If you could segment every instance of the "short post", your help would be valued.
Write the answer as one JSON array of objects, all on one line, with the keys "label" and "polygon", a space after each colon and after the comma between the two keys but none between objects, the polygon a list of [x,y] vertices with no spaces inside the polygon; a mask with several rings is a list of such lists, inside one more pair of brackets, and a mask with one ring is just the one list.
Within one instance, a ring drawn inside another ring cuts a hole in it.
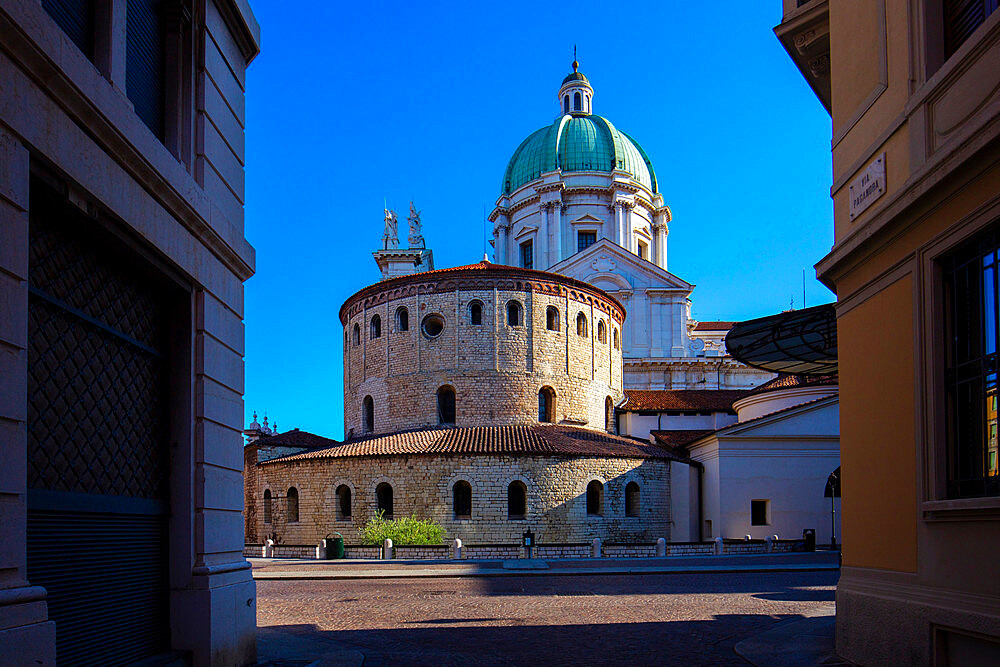
[{"label": "short post", "polygon": [[531,559],[535,540],[535,535],[530,528],[522,534],[522,542],[526,552],[526,558]]},{"label": "short post", "polygon": [[391,560],[393,557],[393,543],[390,538],[386,538],[383,543],[382,552],[382,560]]},{"label": "short post", "polygon": [[656,557],[666,557],[666,539],[661,537],[657,540],[656,545]]},{"label": "short post", "polygon": [[719,537],[714,539],[715,547],[714,551],[715,555],[723,555],[724,547],[723,538]]},{"label": "short post", "polygon": [[744,537],[745,542],[750,542],[752,539],[751,535],[747,534]]},{"label": "short post", "polygon": [[317,560],[323,560],[327,559],[327,548],[325,539],[321,539],[317,545],[315,551],[315,556]]},{"label": "short post", "polygon": [[594,538],[592,542],[592,554],[591,554],[593,558],[601,558],[602,554],[602,543],[600,538]]},{"label": "short post", "polygon": [[461,539],[455,538],[453,542],[453,559],[458,560],[462,560],[463,545]]},{"label": "short post", "polygon": [[274,541],[269,538],[265,541],[262,551],[263,551],[263,557],[268,558],[274,558]]},{"label": "short post", "polygon": [[773,536],[767,536],[765,539],[766,549],[765,549],[767,553],[772,553],[774,550],[774,540]]}]

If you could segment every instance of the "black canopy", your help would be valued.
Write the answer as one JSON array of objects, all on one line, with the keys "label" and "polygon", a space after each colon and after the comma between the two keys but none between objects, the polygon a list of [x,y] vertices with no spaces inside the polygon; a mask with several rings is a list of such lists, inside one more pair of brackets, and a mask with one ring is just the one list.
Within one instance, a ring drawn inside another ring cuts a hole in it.
[{"label": "black canopy", "polygon": [[803,375],[824,375],[837,373],[837,334],[834,304],[826,304],[737,323],[728,333],[725,340],[728,353],[738,360],[748,365],[773,372]]}]

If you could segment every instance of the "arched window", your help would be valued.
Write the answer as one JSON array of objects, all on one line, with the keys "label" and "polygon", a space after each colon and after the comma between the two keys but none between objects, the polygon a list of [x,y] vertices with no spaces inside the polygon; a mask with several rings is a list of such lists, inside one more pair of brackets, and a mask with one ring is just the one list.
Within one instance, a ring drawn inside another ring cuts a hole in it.
[{"label": "arched window", "polygon": [[625,516],[638,517],[640,506],[640,487],[636,482],[632,481],[626,485],[625,492]]},{"label": "arched window", "polygon": [[338,486],[336,490],[337,500],[337,520],[350,520],[352,509],[351,506],[351,490],[349,486],[343,484]]},{"label": "arched window", "polygon": [[294,487],[290,487],[287,492],[286,497],[287,511],[286,509],[287,522],[291,523],[295,523],[299,521],[299,497],[297,489]]},{"label": "arched window", "polygon": [[389,483],[383,482],[376,486],[376,494],[377,510],[383,513],[384,518],[391,519],[393,515],[393,488]]},{"label": "arched window", "polygon": [[512,300],[507,303],[507,317],[508,325],[513,326],[520,326],[522,322],[522,309],[521,305],[518,301]]},{"label": "arched window", "polygon": [[546,310],[546,327],[548,330],[557,331],[559,330],[559,310],[554,306],[549,306]]},{"label": "arched window", "polygon": [[507,490],[508,508],[508,519],[524,519],[526,514],[526,488],[523,482],[516,480],[510,483]]},{"label": "arched window", "polygon": [[580,312],[576,318],[577,334],[580,336],[587,336],[587,319],[584,313]]},{"label": "arched window", "polygon": [[381,337],[381,320],[380,316],[376,314],[371,318],[370,325],[370,339],[376,339]]},{"label": "arched window", "polygon": [[443,386],[438,389],[437,396],[438,424],[454,424],[456,411],[456,397],[454,389],[448,386]]},{"label": "arched window", "polygon": [[564,113],[569,113],[570,108],[569,110],[570,102],[569,95],[565,95],[564,98],[563,103],[563,107]]},{"label": "arched window", "polygon": [[574,95],[574,111],[581,111],[581,94],[577,91]]},{"label": "arched window", "polygon": [[469,320],[471,325],[482,325],[482,302],[474,301],[469,304]]},{"label": "arched window", "polygon": [[472,492],[471,485],[466,481],[457,481],[453,487],[453,502],[454,518],[459,519],[467,519],[471,517],[472,499]]},{"label": "arched window", "polygon": [[353,330],[353,337],[355,346],[359,346],[361,342],[360,329],[359,324],[355,323]]},{"label": "arched window", "polygon": [[598,339],[600,343],[605,344],[607,343],[607,335],[605,322],[602,318],[598,323]]},{"label": "arched window", "polygon": [[554,422],[555,408],[555,391],[550,387],[544,387],[539,390],[538,399],[538,421],[550,423]]},{"label": "arched window", "polygon": [[603,515],[603,485],[600,481],[594,480],[588,484],[586,496],[587,508],[587,515],[598,516]]},{"label": "arched window", "polygon": [[616,328],[614,328],[613,333],[613,341],[615,350],[620,349],[619,330]]},{"label": "arched window", "polygon": [[374,431],[374,404],[371,396],[366,396],[363,400],[363,432],[370,433]]},{"label": "arched window", "polygon": [[606,423],[606,432],[614,432],[614,407],[613,400],[609,395],[605,401]]},{"label": "arched window", "polygon": [[272,495],[270,489],[264,491],[263,502],[263,522],[269,525],[272,521]]},{"label": "arched window", "polygon": [[396,327],[398,332],[408,331],[408,310],[404,307],[399,307],[396,311]]}]

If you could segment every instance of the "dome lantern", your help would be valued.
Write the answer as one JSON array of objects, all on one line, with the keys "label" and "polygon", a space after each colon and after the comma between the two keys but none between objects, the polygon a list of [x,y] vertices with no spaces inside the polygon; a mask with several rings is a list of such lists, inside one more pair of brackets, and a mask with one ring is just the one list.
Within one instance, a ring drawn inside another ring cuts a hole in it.
[{"label": "dome lantern", "polygon": [[579,71],[579,64],[575,59],[572,64],[573,72],[564,78],[558,94],[560,109],[560,115],[570,114],[574,116],[590,115],[592,111],[592,104],[593,90],[586,76]]}]

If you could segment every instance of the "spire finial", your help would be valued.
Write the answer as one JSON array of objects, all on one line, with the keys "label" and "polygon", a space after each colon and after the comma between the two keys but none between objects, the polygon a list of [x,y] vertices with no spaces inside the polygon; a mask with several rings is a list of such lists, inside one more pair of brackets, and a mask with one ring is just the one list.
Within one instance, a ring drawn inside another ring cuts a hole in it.
[{"label": "spire finial", "polygon": [[572,64],[573,71],[577,73],[579,66],[579,64],[577,60],[577,46],[578,45],[574,44],[574,56]]}]

